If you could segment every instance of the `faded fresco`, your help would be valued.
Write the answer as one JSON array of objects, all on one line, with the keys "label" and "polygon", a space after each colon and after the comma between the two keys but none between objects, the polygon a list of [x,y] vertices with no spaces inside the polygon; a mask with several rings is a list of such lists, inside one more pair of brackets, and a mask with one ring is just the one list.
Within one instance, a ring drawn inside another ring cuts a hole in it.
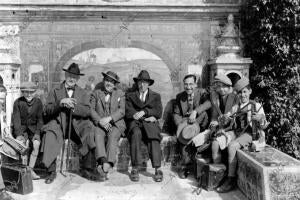
[{"label": "faded fresco", "polygon": [[[151,89],[160,93],[162,98],[163,108],[166,104],[174,95],[173,88],[170,77],[170,71],[164,62],[157,56],[150,52],[136,48],[95,48],[78,54],[66,63],[65,68],[66,68],[73,62],[78,63],[82,72],[86,75],[80,78],[78,85],[89,90],[94,89],[97,83],[101,82],[103,77],[101,73],[103,72],[112,71],[116,72],[120,78],[120,82],[119,86],[125,91],[133,86],[133,77],[137,76],[141,70],[146,70],[150,73],[150,77],[155,80],[155,82]],[[64,74],[62,70],[61,81],[63,78]]]}]

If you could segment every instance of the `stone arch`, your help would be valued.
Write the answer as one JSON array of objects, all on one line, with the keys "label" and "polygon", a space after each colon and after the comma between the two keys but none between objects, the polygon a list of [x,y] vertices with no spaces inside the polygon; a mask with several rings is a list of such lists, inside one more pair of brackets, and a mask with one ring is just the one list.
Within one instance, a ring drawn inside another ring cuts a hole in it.
[{"label": "stone arch", "polygon": [[[64,54],[57,63],[55,67],[55,72],[59,71],[63,70],[62,69],[68,61],[69,60],[74,56],[84,51],[97,48],[119,48],[117,47],[112,47],[104,45],[103,42],[98,40],[99,41],[96,41],[86,42],[75,46],[70,49],[65,53]],[[161,58],[161,59],[166,65],[170,71],[170,74],[177,70],[176,69],[175,65],[167,53],[166,53],[160,48],[148,43],[140,41],[131,41],[131,43],[127,46],[123,48],[136,48],[143,49],[152,53],[156,55]],[[52,80],[53,82],[57,82],[60,80],[55,80],[59,77],[57,76],[53,76]],[[171,79],[172,81],[172,76]]]}]

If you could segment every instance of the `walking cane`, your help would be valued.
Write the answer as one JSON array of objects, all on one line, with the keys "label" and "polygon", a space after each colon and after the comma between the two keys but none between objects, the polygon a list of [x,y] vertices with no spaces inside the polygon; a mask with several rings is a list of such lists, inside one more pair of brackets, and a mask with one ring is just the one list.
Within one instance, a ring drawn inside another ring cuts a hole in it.
[{"label": "walking cane", "polygon": [[[70,110],[69,118],[68,131],[68,139],[67,150],[66,167],[66,171],[68,171],[69,164],[70,144],[71,127],[72,119],[72,110]],[[60,172],[65,178],[66,176],[67,175],[63,173],[63,162],[64,158],[65,146],[65,141],[63,141],[62,154],[61,159]]]}]

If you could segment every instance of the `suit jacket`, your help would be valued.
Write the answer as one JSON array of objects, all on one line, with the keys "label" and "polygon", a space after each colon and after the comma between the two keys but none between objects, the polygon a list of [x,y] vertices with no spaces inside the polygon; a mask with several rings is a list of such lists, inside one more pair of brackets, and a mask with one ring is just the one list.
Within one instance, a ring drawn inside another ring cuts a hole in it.
[{"label": "suit jacket", "polygon": [[[64,139],[68,133],[66,132],[69,122],[67,121],[69,113],[69,110],[65,108],[61,108],[59,104],[60,104],[61,99],[68,97],[67,92],[64,86],[63,82],[59,87],[55,88],[49,93],[45,107],[45,113],[51,120],[43,127],[43,131],[51,133],[55,135],[54,139],[43,139],[42,150],[44,153],[43,163],[47,166],[56,158],[59,153]],[[90,98],[86,91],[76,85],[74,90],[73,97],[78,101],[72,113],[72,122],[71,122],[76,134],[79,136],[81,142],[79,150],[84,156],[88,151],[87,146],[92,145],[88,143],[90,134],[94,133],[94,130],[92,124],[89,119],[90,115],[90,104],[89,102]],[[50,146],[52,148],[45,149]]]},{"label": "suit jacket", "polygon": [[[32,134],[40,134],[41,129],[43,125],[43,117],[42,113],[43,107],[41,100],[37,98],[34,98],[31,103],[30,109],[25,97],[21,97],[16,100],[15,101],[13,107],[12,120],[13,132],[15,137],[22,135],[26,138],[28,137],[27,133]],[[26,131],[29,129],[30,132]]]},{"label": "suit jacket", "polygon": [[[225,103],[225,111],[221,114],[231,115],[235,112],[237,107],[238,107],[238,101],[239,103],[238,96],[234,93],[229,93]],[[217,108],[215,107],[220,107],[220,101],[218,93],[217,93],[214,91],[212,91],[210,97],[212,105],[212,122],[214,121],[218,121],[218,117],[220,116]]]},{"label": "suit jacket", "polygon": [[[131,130],[136,127],[142,127],[145,132],[148,139],[156,139],[161,140],[161,137],[160,132],[161,132],[158,121],[154,122],[146,122],[142,120],[146,118],[153,116],[157,119],[161,118],[162,112],[162,107],[161,98],[160,94],[157,93],[149,89],[148,88],[148,93],[145,102],[142,102],[139,97],[139,92],[136,90],[132,92],[127,93],[126,96],[125,113],[128,131],[129,135],[131,131]],[[134,119],[133,116],[136,113],[143,110],[144,112],[145,110],[145,114],[143,118],[143,119],[137,120]]]},{"label": "suit jacket", "polygon": [[105,96],[104,90],[103,86],[102,88],[95,90],[91,95],[91,116],[92,120],[96,126],[102,117],[112,116],[112,123],[120,130],[123,135],[126,128],[126,127],[124,119],[125,113],[125,95],[123,91],[119,89],[115,88],[112,92],[110,98],[110,105],[109,103],[110,109],[110,113],[106,115],[105,108]]},{"label": "suit jacket", "polygon": [[[176,96],[176,101],[174,107],[173,115],[174,121],[176,125],[177,126],[184,121],[184,118],[188,117],[186,116],[188,111],[188,97],[187,92],[183,91]],[[196,110],[198,116],[203,112],[207,110],[211,107],[211,104],[209,100],[209,94],[205,89],[197,88],[194,92],[193,106],[193,110]]]}]

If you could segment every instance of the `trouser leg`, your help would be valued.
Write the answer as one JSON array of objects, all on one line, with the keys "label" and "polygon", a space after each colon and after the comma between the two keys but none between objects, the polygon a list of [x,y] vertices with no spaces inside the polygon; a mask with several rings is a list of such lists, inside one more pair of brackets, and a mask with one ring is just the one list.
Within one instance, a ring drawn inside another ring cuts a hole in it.
[{"label": "trouser leg", "polygon": [[237,162],[237,158],[236,156],[237,150],[241,148],[241,146],[238,142],[234,141],[230,143],[228,147],[228,176],[231,177],[235,177],[236,175]]},{"label": "trouser leg", "polygon": [[219,144],[219,142],[215,140],[212,142],[212,155],[213,163],[221,163],[221,152]]},{"label": "trouser leg", "polygon": [[104,161],[105,161],[107,156],[105,146],[105,136],[106,134],[104,130],[100,128],[97,128],[97,131],[95,135],[95,144],[96,142],[95,154],[98,164],[102,165]]},{"label": "trouser leg", "polygon": [[152,163],[152,167],[154,168],[158,168],[161,167],[161,152],[160,141],[158,140],[152,140],[148,141],[147,145],[150,158]]},{"label": "trouser leg", "polygon": [[114,127],[113,127],[111,132],[109,133],[107,142],[106,147],[107,157],[107,161],[113,166],[115,164],[116,160],[117,153],[118,147],[118,142],[120,138],[121,134],[121,133],[118,128]]},{"label": "trouser leg", "polygon": [[47,170],[49,173],[54,172],[56,172],[56,158],[50,165],[47,169]]},{"label": "trouser leg", "polygon": [[39,152],[40,142],[41,141],[35,140],[33,142],[33,151],[31,153],[29,162],[29,166],[30,168],[34,168],[37,158]]},{"label": "trouser leg", "polygon": [[0,173],[0,190],[4,189],[5,187],[2,175],[1,171]]},{"label": "trouser leg", "polygon": [[141,148],[142,138],[142,132],[140,128],[138,127],[136,127],[132,129],[130,139],[130,149],[131,159],[132,167],[136,168],[137,167],[141,166],[142,162]]}]

